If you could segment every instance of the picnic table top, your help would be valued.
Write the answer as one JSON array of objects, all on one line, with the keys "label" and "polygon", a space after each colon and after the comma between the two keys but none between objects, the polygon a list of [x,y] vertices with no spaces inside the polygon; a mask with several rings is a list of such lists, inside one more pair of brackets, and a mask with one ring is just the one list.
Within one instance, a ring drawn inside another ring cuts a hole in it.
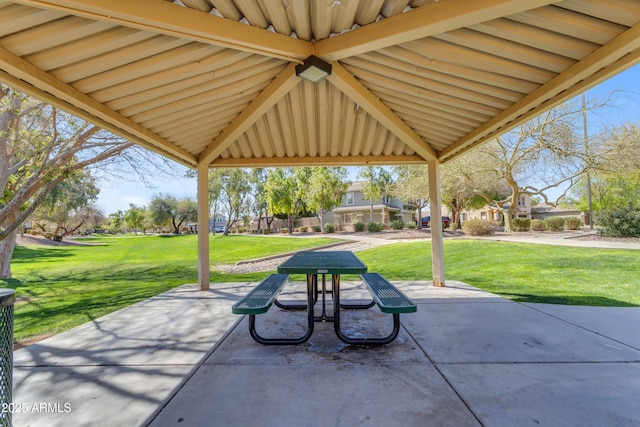
[{"label": "picnic table top", "polygon": [[304,251],[296,253],[277,268],[278,273],[293,274],[362,274],[367,272],[367,267],[354,253],[347,251]]}]

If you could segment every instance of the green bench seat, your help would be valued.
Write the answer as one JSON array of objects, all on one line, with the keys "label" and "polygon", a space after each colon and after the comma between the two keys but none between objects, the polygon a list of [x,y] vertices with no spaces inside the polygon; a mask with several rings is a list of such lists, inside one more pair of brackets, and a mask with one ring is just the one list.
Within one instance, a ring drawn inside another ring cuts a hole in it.
[{"label": "green bench seat", "polygon": [[416,304],[387,280],[377,273],[368,273],[360,275],[363,282],[367,287],[372,297],[382,312],[391,314],[410,313],[416,312],[417,308]]},{"label": "green bench seat", "polygon": [[243,298],[232,306],[232,312],[235,314],[244,314],[253,315],[266,313],[274,302],[279,294],[282,290],[287,282],[289,274],[271,274],[251,291]]}]

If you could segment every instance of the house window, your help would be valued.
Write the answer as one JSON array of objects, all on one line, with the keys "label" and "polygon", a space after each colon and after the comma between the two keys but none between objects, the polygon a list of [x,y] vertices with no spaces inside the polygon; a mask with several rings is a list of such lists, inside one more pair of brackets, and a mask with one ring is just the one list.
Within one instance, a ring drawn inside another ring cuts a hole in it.
[{"label": "house window", "polygon": [[353,192],[350,192],[346,193],[346,204],[349,205],[353,205],[354,203],[354,194]]},{"label": "house window", "polygon": [[487,213],[485,212],[481,212],[481,220],[486,220],[487,218]]},{"label": "house window", "polygon": [[524,195],[523,195],[519,197],[518,202],[518,206],[526,206],[525,197]]}]

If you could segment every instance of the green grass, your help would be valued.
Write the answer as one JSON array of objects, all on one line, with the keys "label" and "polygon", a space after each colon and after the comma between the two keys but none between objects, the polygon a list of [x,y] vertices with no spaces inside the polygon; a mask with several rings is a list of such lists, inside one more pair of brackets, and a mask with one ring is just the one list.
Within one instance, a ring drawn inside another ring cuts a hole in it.
[{"label": "green grass", "polygon": [[[446,275],[447,280],[457,280],[516,301],[576,305],[611,306],[640,306],[640,251],[569,247],[469,240],[446,240],[444,244]],[[423,241],[382,247],[361,252],[357,255],[371,268],[388,278],[398,280],[431,280],[432,274],[431,257],[431,242]]]},{"label": "green grass", "polygon": [[[116,237],[107,236],[84,240],[104,244],[99,246],[18,246],[14,253],[12,264],[13,279],[0,279],[0,287],[15,288],[18,301],[15,306],[15,340],[19,341],[31,336],[63,331],[185,283],[197,283],[197,235],[161,237],[156,236]],[[312,247],[333,242],[338,239],[317,238],[311,239],[293,239],[281,237],[229,236],[210,237],[210,259],[212,264],[234,263],[238,261]],[[265,273],[237,275],[224,275],[212,269],[211,281],[254,281],[264,279]]]},{"label": "green grass", "polygon": [[[0,279],[0,287],[16,288],[19,300],[15,307],[15,340],[21,340],[33,336],[65,330],[186,283],[197,283],[197,236],[153,237],[105,237],[89,241],[105,244],[100,246],[53,247],[37,246],[18,247],[14,254],[13,279]],[[581,305],[616,306],[640,306],[640,251],[566,247],[472,240],[445,240],[446,279],[460,281],[517,301]],[[377,272],[392,280],[431,280],[431,241],[420,241],[390,245],[357,253],[373,273]],[[210,256],[212,265],[235,262],[330,243],[337,239],[293,239],[281,237],[231,236],[211,237]],[[267,273],[224,275],[213,268],[211,282],[261,281]]]}]

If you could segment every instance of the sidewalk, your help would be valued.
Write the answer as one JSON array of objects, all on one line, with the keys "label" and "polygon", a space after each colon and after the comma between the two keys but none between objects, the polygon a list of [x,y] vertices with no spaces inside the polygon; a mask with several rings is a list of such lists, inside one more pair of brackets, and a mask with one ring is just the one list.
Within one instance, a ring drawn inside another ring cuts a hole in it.
[{"label": "sidewalk", "polygon": [[[447,288],[435,288],[427,282],[394,282],[419,305],[417,313],[401,315],[402,327],[399,337],[388,346],[368,348],[346,345],[337,339],[330,324],[319,323],[310,341],[298,346],[261,346],[250,339],[246,318],[231,315],[231,304],[252,287],[251,283],[214,283],[210,291],[198,291],[194,285],[185,285],[15,352],[14,373],[14,403],[51,403],[48,411],[14,413],[14,426],[32,426],[266,426],[401,426],[628,425],[640,425],[640,330],[640,308],[571,307],[516,303],[459,282],[449,280]],[[358,333],[358,328],[387,328],[389,317],[374,309],[345,312],[345,324],[350,323],[350,333]],[[273,309],[258,319],[258,328],[295,328],[305,315]],[[352,299],[367,292],[351,283]],[[302,291],[304,284],[291,285],[291,298]]]}]

